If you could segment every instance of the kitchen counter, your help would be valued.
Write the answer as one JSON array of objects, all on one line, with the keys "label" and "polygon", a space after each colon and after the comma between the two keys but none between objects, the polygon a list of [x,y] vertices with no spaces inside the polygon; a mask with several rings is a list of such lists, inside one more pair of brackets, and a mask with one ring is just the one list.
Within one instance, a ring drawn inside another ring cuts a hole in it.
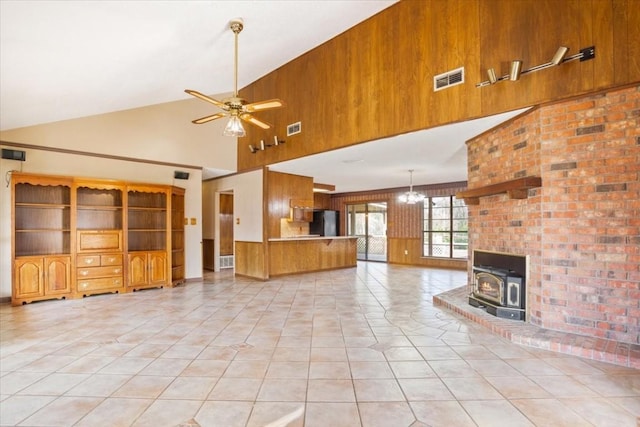
[{"label": "kitchen counter", "polygon": [[306,235],[302,236],[269,239],[269,275],[273,276],[355,267],[357,262],[357,236],[319,236]]}]

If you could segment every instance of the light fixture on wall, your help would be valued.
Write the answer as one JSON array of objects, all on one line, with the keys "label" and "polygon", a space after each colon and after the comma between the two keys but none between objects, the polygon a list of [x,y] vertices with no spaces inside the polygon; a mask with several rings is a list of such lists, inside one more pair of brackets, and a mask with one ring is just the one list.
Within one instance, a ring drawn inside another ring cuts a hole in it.
[{"label": "light fixture on wall", "polygon": [[281,145],[285,143],[285,141],[283,140],[279,140],[277,136],[274,136],[274,143],[272,144],[265,144],[264,140],[261,140],[259,145],[257,146],[252,145],[254,144],[249,144],[249,148],[252,154],[254,154],[258,152],[259,151],[263,151],[267,148]]},{"label": "light fixture on wall", "polygon": [[509,74],[497,76],[494,68],[487,69],[487,74],[488,80],[476,84],[476,87],[482,87],[494,84],[503,80],[516,81],[523,75],[531,73],[544,69],[557,66],[570,61],[579,60],[581,62],[595,58],[595,46],[582,49],[577,54],[567,57],[566,56],[570,48],[564,46],[560,46],[550,61],[546,63],[535,66],[525,70],[522,69],[524,61],[518,60],[511,61]]},{"label": "light fixture on wall", "polygon": [[509,78],[511,81],[515,81],[519,80],[522,70],[522,63],[524,63],[520,60],[514,60],[513,62],[512,60]]},{"label": "light fixture on wall", "polygon": [[409,191],[399,196],[398,200],[402,203],[411,204],[415,204],[424,200],[426,196],[417,192],[413,191],[412,177],[414,169],[409,170],[410,176],[410,184]]}]

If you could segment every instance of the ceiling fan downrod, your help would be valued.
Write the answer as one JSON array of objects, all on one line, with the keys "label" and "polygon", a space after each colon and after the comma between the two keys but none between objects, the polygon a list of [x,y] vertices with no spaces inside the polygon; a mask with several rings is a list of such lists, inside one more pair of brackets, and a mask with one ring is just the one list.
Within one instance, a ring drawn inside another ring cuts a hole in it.
[{"label": "ceiling fan downrod", "polygon": [[238,88],[237,90],[238,84],[238,35],[243,29],[243,23],[242,19],[238,18],[230,21],[230,28],[233,32],[235,41],[234,52],[234,97],[237,98],[238,96]]}]

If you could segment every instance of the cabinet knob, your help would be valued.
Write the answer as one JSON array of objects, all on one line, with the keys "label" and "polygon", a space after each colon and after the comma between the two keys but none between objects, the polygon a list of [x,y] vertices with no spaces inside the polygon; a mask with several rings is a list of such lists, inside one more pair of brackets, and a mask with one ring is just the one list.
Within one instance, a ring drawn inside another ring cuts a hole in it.
[{"label": "cabinet knob", "polygon": [[83,277],[84,276],[88,275],[88,271],[86,270],[81,270],[80,273]]}]

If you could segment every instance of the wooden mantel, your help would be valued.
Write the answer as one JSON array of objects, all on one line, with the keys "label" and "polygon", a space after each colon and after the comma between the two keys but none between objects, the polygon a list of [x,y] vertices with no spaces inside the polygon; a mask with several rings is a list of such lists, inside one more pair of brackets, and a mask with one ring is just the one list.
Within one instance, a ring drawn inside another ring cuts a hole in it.
[{"label": "wooden mantel", "polygon": [[540,177],[533,176],[529,176],[500,183],[472,189],[456,193],[456,198],[463,199],[467,205],[479,205],[480,198],[483,197],[506,193],[510,199],[526,199],[528,196],[528,189],[541,187],[542,182]]}]

